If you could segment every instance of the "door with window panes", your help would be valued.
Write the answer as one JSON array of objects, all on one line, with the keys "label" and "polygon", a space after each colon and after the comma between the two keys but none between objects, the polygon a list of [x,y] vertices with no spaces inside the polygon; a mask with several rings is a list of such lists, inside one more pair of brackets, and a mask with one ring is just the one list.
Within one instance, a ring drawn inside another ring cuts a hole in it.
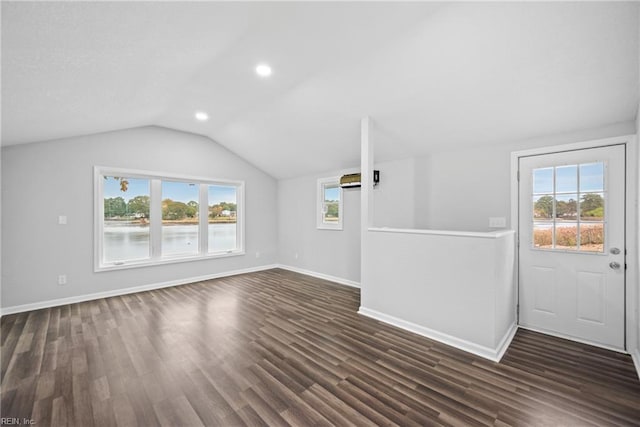
[{"label": "door with window panes", "polygon": [[523,327],[604,347],[622,350],[624,346],[625,298],[624,294],[625,268],[624,224],[625,220],[625,145],[603,147],[519,158],[519,273],[519,323]]}]

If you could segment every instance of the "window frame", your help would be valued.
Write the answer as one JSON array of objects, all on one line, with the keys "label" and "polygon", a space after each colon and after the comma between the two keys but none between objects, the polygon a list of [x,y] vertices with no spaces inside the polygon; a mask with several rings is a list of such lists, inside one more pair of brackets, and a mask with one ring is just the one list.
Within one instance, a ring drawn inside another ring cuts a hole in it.
[{"label": "window frame", "polygon": [[[110,271],[219,258],[245,255],[245,199],[245,181],[209,178],[142,170],[100,166],[94,166],[94,272]],[[119,176],[130,178],[149,179],[150,185],[150,208],[149,229],[150,241],[149,258],[120,262],[104,262],[104,196],[103,185],[105,176]],[[199,236],[198,254],[163,256],[161,247],[162,241],[162,180],[194,183],[199,185],[199,222],[198,226]],[[236,248],[228,251],[208,252],[208,189],[209,185],[235,186],[236,190]]]},{"label": "window frame", "polygon": [[[553,212],[551,220],[552,228],[552,248],[535,247],[535,238],[531,239],[531,250],[537,251],[601,256],[608,255],[606,249],[609,245],[609,237],[607,216],[609,211],[609,205],[607,172],[609,166],[607,161],[603,160],[594,160],[584,163],[554,164],[547,166],[532,169],[532,175],[538,169],[543,169],[547,168],[552,169],[552,180],[553,186],[550,192],[544,192],[536,193],[532,187],[531,195],[534,197],[550,196],[553,200]],[[557,236],[557,217],[556,210],[557,208],[558,196],[572,195],[576,195],[576,247],[576,249],[556,248]],[[582,191],[580,187],[580,167],[583,165],[603,163],[603,186],[602,190],[587,191]],[[604,217],[599,221],[586,221],[582,219],[581,196],[585,194],[602,194],[603,198]],[[581,227],[583,224],[588,225],[594,225],[601,224],[603,229],[603,247],[602,251],[597,251],[581,250]],[[571,191],[557,191],[557,169],[568,166],[576,166],[577,170],[577,180],[575,192]],[[543,223],[546,221],[536,221],[532,213],[532,220],[530,224],[532,236],[535,229],[536,223]],[[535,180],[532,176],[532,186]]]},{"label": "window frame", "polygon": [[[343,204],[343,190],[340,184],[340,177],[333,177],[321,178],[317,180],[317,229],[324,230],[343,230],[343,219],[344,215]],[[325,188],[329,186],[337,186],[339,191],[339,198],[338,211],[339,213],[337,222],[326,222],[324,219],[325,195]]]}]

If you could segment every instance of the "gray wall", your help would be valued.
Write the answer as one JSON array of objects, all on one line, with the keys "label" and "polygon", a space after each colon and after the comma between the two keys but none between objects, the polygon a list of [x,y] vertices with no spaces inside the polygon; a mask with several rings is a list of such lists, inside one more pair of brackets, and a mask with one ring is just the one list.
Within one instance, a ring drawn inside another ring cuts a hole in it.
[{"label": "gray wall", "polygon": [[[325,172],[320,174],[278,181],[279,210],[279,260],[281,264],[360,283],[360,188],[343,189],[343,230],[318,230],[316,223],[317,201],[317,179],[358,172],[357,168]],[[374,224],[380,226],[407,228],[414,228],[414,178],[413,159],[377,163],[375,167],[381,172],[381,180],[374,192],[375,217]]]},{"label": "gray wall", "polygon": [[380,181],[373,193],[373,225],[377,227],[404,228],[415,228],[416,172],[414,159],[405,159],[401,160],[374,163],[374,169],[380,170]]},{"label": "gray wall", "polygon": [[510,160],[511,152],[539,147],[592,140],[635,133],[635,124],[631,121],[606,127],[516,142],[511,144],[445,152],[434,153],[428,156],[415,159],[416,181],[415,187],[418,195],[416,202],[416,228],[431,229],[471,231],[489,231],[489,217],[505,217],[510,229]]},{"label": "gray wall", "polygon": [[[2,307],[7,307],[166,282],[277,263],[277,184],[275,180],[208,138],[157,127],[140,128],[47,142],[2,147],[2,160]],[[246,255],[98,273],[93,272],[93,223],[94,219],[93,165],[137,169],[203,177],[244,180],[246,193]],[[68,275],[68,284],[60,287],[56,281],[59,274]],[[68,216],[68,226],[57,225],[58,215]]]},{"label": "gray wall", "polygon": [[[637,302],[635,313],[637,331],[635,357],[636,369],[638,370],[638,374],[640,377],[640,276],[635,284],[636,288]],[[640,103],[639,101],[637,114],[635,123],[636,127],[636,146],[640,145]],[[638,229],[636,244],[636,254],[638,254],[638,261],[636,271],[640,271],[640,226]],[[638,200],[640,204],[640,173],[638,173]],[[637,148],[638,160],[637,164],[640,168],[640,147]],[[640,225],[640,212],[638,212],[636,219]]]},{"label": "gray wall", "polygon": [[317,229],[317,179],[341,175],[355,172],[355,170],[338,170],[320,174],[278,181],[278,200],[279,260],[281,264],[288,266],[324,274],[352,281],[359,282],[360,277],[360,191],[356,189],[343,189],[343,230]]}]

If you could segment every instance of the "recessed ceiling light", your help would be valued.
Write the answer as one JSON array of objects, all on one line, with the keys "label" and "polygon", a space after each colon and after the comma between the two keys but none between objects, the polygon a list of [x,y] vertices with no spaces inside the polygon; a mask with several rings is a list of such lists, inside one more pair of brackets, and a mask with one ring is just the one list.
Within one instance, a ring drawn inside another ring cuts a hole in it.
[{"label": "recessed ceiling light", "polygon": [[258,75],[262,77],[267,77],[271,75],[272,74],[272,70],[270,66],[266,64],[260,64],[256,66],[255,70]]},{"label": "recessed ceiling light", "polygon": [[208,120],[209,117],[207,113],[202,111],[199,111],[195,113],[195,118],[200,121],[204,121]]}]

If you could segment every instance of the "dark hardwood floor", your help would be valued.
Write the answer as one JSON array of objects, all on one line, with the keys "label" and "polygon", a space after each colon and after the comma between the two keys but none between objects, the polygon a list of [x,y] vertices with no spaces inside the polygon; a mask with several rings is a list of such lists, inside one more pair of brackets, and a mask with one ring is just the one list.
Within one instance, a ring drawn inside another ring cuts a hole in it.
[{"label": "dark hardwood floor", "polygon": [[404,425],[550,425],[640,425],[640,384],[629,356],[520,330],[501,363],[495,363],[358,315],[359,290],[278,269],[6,316],[1,321],[2,417],[32,420],[39,426],[99,426],[296,425]]}]

